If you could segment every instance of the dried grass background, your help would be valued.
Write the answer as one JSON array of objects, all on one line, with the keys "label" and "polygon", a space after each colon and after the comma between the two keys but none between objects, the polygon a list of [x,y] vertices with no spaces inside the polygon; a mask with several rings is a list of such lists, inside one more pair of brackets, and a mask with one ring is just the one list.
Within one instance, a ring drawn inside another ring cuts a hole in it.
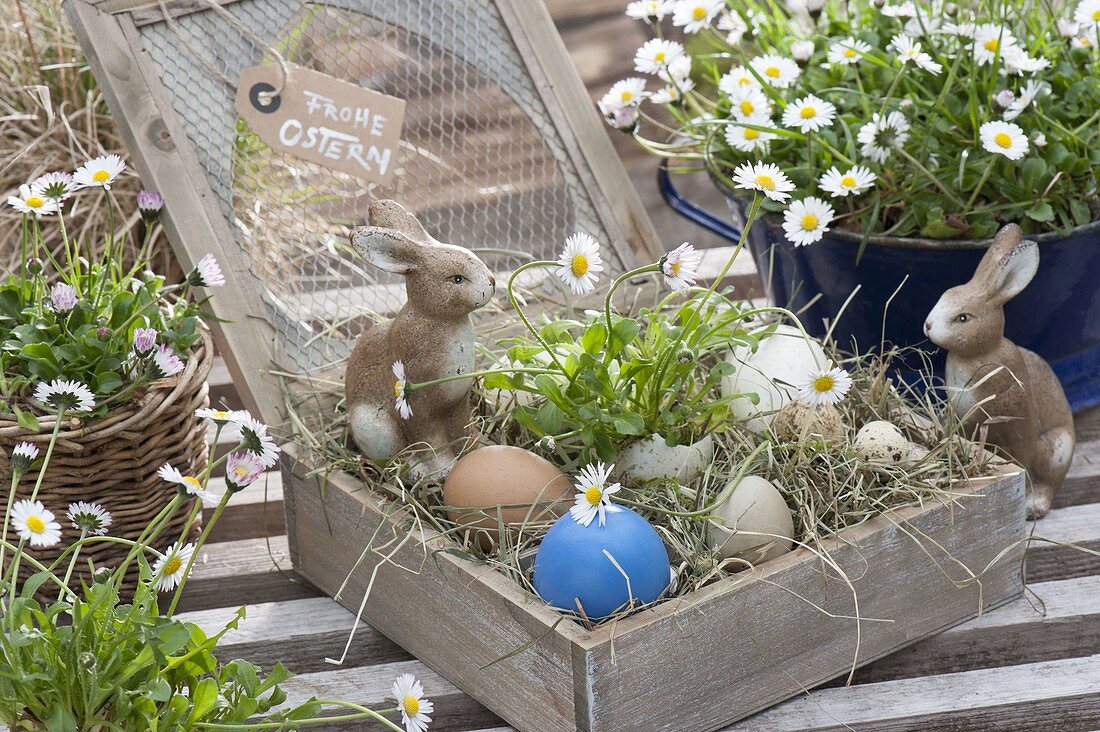
[{"label": "dried grass background", "polygon": [[[58,0],[0,0],[0,196],[0,267],[8,273],[20,257],[21,215],[3,201],[18,191],[19,186],[49,171],[74,169],[89,157],[116,152],[130,162],[123,142],[111,118],[107,105]],[[69,233],[81,240],[89,253],[102,244],[108,224],[106,206],[90,206],[78,195],[66,205],[65,212]],[[142,187],[139,179],[131,170],[112,187],[111,193],[123,215],[114,222],[119,233],[138,233],[129,240],[140,243],[142,222],[136,211],[136,194]],[[180,274],[166,242],[161,234],[154,251],[151,269],[175,279]],[[56,248],[61,243],[58,227],[43,219],[45,240]]]}]

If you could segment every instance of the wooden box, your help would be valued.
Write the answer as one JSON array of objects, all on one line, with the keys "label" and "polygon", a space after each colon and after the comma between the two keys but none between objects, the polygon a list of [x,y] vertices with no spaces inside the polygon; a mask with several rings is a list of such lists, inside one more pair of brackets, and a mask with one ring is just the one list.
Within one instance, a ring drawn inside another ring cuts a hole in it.
[{"label": "wooden box", "polygon": [[[452,542],[427,530],[400,544],[412,527],[407,515],[346,473],[310,476],[300,448],[289,444],[282,464],[290,548],[295,568],[324,591],[335,594],[372,538],[381,551],[368,553],[338,600],[355,612],[380,562],[362,618],[520,730],[604,732],[717,729],[863,665],[1010,600],[1022,592],[1021,568],[1025,525],[1022,474],[1013,470],[976,482],[957,503],[907,507],[879,516],[829,542],[829,554],[853,581],[859,604],[841,577],[808,551],[795,552],[618,622],[589,630],[560,614],[502,574],[446,551]],[[986,566],[1007,548],[1007,553],[988,571]]]}]

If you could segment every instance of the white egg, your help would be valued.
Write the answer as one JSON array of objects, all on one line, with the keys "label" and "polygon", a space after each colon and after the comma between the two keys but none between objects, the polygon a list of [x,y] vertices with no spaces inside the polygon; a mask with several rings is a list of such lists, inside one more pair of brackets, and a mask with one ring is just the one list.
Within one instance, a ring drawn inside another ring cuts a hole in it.
[{"label": "white egg", "polygon": [[902,464],[916,461],[927,455],[927,450],[910,442],[896,425],[883,419],[867,423],[860,429],[852,443],[853,452],[865,461],[892,464]]},{"label": "white egg", "polygon": [[620,452],[617,463],[617,473],[622,477],[638,482],[660,479],[676,479],[682,482],[693,480],[703,473],[713,459],[714,451],[714,440],[709,434],[691,445],[677,445],[669,446],[661,435],[655,434],[634,443]]},{"label": "white egg", "polygon": [[810,405],[796,398],[783,406],[774,416],[771,426],[777,438],[782,441],[789,442],[813,439],[822,439],[826,441],[840,441],[845,435],[845,428],[840,414],[836,407],[828,404]]},{"label": "white egg", "polygon": [[727,500],[717,508],[709,529],[710,544],[721,558],[738,557],[757,564],[782,555],[791,550],[794,527],[792,514],[783,496],[771,482],[759,476],[750,475],[741,479]]},{"label": "white egg", "polygon": [[721,387],[724,396],[742,393],[757,393],[760,398],[756,406],[747,398],[734,399],[731,405],[734,416],[754,432],[761,433],[766,429],[773,413],[779,410],[797,394],[796,384],[804,380],[810,371],[828,365],[822,346],[814,339],[806,340],[797,328],[787,325],[778,325],[774,332],[763,339],[755,354],[747,347],[737,347],[725,358],[736,367],[732,375],[723,380]]}]

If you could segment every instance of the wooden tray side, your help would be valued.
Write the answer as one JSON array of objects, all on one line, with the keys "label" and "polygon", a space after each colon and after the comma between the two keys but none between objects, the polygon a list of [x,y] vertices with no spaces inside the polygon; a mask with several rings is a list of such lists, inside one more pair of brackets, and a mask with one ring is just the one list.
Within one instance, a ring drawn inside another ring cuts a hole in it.
[{"label": "wooden tray side", "polygon": [[[719,583],[679,602],[658,606],[663,616],[653,621],[644,613],[630,619],[610,637],[589,650],[590,707],[578,711],[579,728],[590,732],[635,729],[639,719],[647,730],[710,730],[740,719],[848,672],[853,662],[857,639],[853,595],[837,573],[804,549],[763,565],[758,574],[731,588],[732,582]],[[1021,595],[1023,543],[1019,543],[975,584],[958,589],[948,577],[961,581],[970,575],[959,561],[977,575],[1004,549],[1025,538],[1023,474],[1014,474],[987,485],[979,495],[960,499],[961,506],[933,504],[924,509],[909,508],[878,518],[850,532],[829,553],[848,575],[858,594],[861,637],[858,664],[863,665],[972,617]],[[837,616],[832,618],[810,602]]]},{"label": "wooden tray side", "polygon": [[[398,547],[407,532],[385,516],[386,503],[343,473],[309,477],[293,446],[287,446],[282,466],[292,562],[298,571],[327,594],[334,596],[351,573],[351,579],[337,601],[356,612],[377,566],[381,564],[362,614],[364,620],[500,716],[527,729],[549,732],[575,729],[573,669],[576,643],[569,637],[582,631],[574,623],[564,620],[496,572],[438,550],[446,547],[446,539],[430,539],[421,547],[413,537]],[[351,572],[372,536],[379,551],[367,553],[359,567]],[[388,562],[382,556],[393,552]]]}]

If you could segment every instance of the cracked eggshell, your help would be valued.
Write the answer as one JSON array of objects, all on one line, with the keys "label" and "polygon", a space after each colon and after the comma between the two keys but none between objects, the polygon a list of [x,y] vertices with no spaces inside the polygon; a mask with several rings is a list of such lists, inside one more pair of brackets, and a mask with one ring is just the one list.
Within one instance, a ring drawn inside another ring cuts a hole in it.
[{"label": "cracked eggshell", "polygon": [[[742,478],[727,500],[717,508],[709,529],[710,544],[722,559],[733,557],[741,558],[757,564],[782,555],[791,550],[794,531],[793,516],[782,494],[771,482],[759,476],[750,475]],[[786,538],[780,539],[738,532],[751,532]]]},{"label": "cracked eggshell", "polygon": [[834,406],[827,404],[813,406],[796,399],[784,405],[774,417],[771,426],[778,439],[787,442],[793,442],[805,439],[822,439],[826,441],[838,441],[844,438],[846,431],[840,413]]},{"label": "cracked eggshell", "polygon": [[898,464],[919,460],[927,451],[909,441],[897,426],[885,420],[878,420],[867,423],[860,429],[852,443],[853,452],[862,459],[871,462]]},{"label": "cracked eggshell", "polygon": [[617,463],[619,476],[639,483],[659,479],[674,479],[685,482],[695,479],[704,472],[713,459],[714,451],[714,440],[709,434],[691,445],[679,445],[669,446],[661,435],[655,434],[648,437],[633,443],[620,452]]},{"label": "cracked eggshell", "polygon": [[826,366],[827,360],[821,345],[814,339],[806,340],[797,328],[787,325],[778,325],[774,332],[762,339],[755,354],[747,347],[736,347],[725,359],[734,366],[734,372],[723,380],[721,386],[723,397],[741,393],[758,393],[761,399],[755,406],[746,397],[732,400],[731,408],[736,419],[744,423],[748,429],[759,434],[766,430],[772,414],[791,401],[798,392],[794,385],[803,380],[812,369]]}]

